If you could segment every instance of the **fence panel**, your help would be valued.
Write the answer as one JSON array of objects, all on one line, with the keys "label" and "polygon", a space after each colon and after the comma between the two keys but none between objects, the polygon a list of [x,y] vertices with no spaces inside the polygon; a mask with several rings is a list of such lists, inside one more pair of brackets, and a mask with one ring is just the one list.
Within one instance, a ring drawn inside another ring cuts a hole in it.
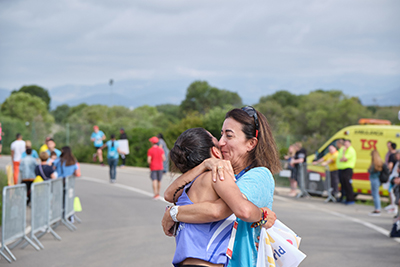
[{"label": "fence panel", "polygon": [[62,220],[63,210],[63,187],[64,179],[54,179],[56,180],[51,180],[51,190],[50,211],[50,225],[51,225]]},{"label": "fence panel", "polygon": [[51,186],[50,181],[46,181],[41,183],[33,183],[31,189],[31,236],[30,234],[31,239],[35,240],[39,246],[43,249],[44,247],[35,235],[36,233],[40,232],[46,233],[49,227],[50,203],[50,192]]},{"label": "fence panel", "polygon": [[[6,251],[10,255],[12,259],[16,260],[16,257],[13,255],[8,247],[7,248],[8,244],[18,241],[18,243],[25,239],[28,243],[32,245],[35,249],[40,250],[25,234],[26,220],[26,197],[27,193],[26,184],[10,186],[3,187],[3,191],[2,230],[2,246],[0,251]],[[10,262],[10,261],[6,256],[5,258]]]},{"label": "fence panel", "polygon": [[68,219],[75,213],[74,208],[75,188],[75,178],[74,176],[70,176],[65,178],[65,182],[64,203],[64,214],[62,222],[72,231],[78,229],[71,223],[70,223]]}]

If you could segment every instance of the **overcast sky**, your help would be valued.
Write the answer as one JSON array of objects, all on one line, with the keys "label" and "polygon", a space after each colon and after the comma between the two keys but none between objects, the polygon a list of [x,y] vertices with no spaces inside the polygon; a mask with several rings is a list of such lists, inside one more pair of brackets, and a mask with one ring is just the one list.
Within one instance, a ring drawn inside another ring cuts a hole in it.
[{"label": "overcast sky", "polygon": [[[400,90],[400,1],[396,0],[314,0],[298,1],[172,0],[59,0],[55,1],[33,0],[0,0],[0,88],[12,90],[27,84],[37,84],[50,90],[65,85],[94,85],[107,83],[110,78],[127,83],[131,81],[153,82],[183,81],[186,87],[194,80],[206,80],[219,88],[238,92],[245,100],[252,101],[278,90],[285,89],[297,94],[317,89],[339,89],[350,95],[359,95]],[[180,88],[179,94],[187,88]]]}]

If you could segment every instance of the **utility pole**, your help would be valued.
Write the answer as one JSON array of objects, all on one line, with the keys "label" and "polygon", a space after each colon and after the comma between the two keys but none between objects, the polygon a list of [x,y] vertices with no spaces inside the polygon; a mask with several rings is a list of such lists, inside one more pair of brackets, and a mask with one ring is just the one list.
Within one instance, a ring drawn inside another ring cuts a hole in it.
[{"label": "utility pole", "polygon": [[113,83],[113,79],[110,79],[109,83],[110,87],[111,99],[111,106],[114,106],[113,96],[112,87]]}]

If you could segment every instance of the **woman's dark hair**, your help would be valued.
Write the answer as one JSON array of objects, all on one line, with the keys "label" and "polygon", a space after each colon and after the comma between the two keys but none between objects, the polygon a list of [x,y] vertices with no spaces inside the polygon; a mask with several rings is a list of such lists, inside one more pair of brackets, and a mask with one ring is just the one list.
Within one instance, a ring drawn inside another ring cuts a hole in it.
[{"label": "woman's dark hair", "polygon": [[72,152],[69,146],[63,146],[61,150],[62,152],[60,156],[60,157],[61,167],[65,161],[66,166],[70,166],[76,164],[76,160],[72,153]]},{"label": "woman's dark hair", "polygon": [[182,133],[178,138],[170,152],[170,158],[173,163],[178,170],[184,173],[200,164],[206,159],[211,157],[210,148],[214,146],[214,141],[213,143],[212,137],[209,132],[202,128],[191,128]]},{"label": "woman's dark hair", "polygon": [[[258,142],[256,146],[253,150],[249,152],[248,159],[251,168],[256,167],[265,167],[269,169],[273,174],[279,172],[281,168],[279,158],[279,154],[270,127],[266,118],[262,113],[256,111],[259,125],[258,138]],[[256,128],[255,121],[254,117],[249,115],[241,109],[233,109],[227,113],[225,118],[231,118],[238,122],[242,124],[242,131],[245,135],[248,140],[253,139],[256,135]]]},{"label": "woman's dark hair", "polygon": [[156,136],[160,139],[164,139],[163,135],[164,134],[160,133]]}]

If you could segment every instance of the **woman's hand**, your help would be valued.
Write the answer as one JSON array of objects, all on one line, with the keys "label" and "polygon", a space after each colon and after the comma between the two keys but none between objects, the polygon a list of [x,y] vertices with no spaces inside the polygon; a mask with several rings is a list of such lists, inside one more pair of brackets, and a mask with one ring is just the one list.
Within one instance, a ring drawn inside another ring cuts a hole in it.
[{"label": "woman's hand", "polygon": [[204,161],[204,167],[212,172],[212,179],[215,183],[217,180],[217,176],[219,176],[219,179],[222,181],[226,175],[226,174],[230,173],[234,174],[233,169],[231,164],[230,161],[226,160],[219,159],[213,158],[209,158]]},{"label": "woman's hand", "polygon": [[173,235],[174,234],[170,232],[171,228],[173,227],[175,222],[172,219],[170,215],[170,211],[171,207],[169,207],[165,212],[161,223],[162,223],[163,230],[166,235],[172,237]]},{"label": "woman's hand", "polygon": [[268,215],[267,216],[267,223],[262,226],[262,227],[266,229],[271,228],[274,224],[277,218],[275,213],[273,211],[266,207],[263,207],[262,209],[267,211]]}]

